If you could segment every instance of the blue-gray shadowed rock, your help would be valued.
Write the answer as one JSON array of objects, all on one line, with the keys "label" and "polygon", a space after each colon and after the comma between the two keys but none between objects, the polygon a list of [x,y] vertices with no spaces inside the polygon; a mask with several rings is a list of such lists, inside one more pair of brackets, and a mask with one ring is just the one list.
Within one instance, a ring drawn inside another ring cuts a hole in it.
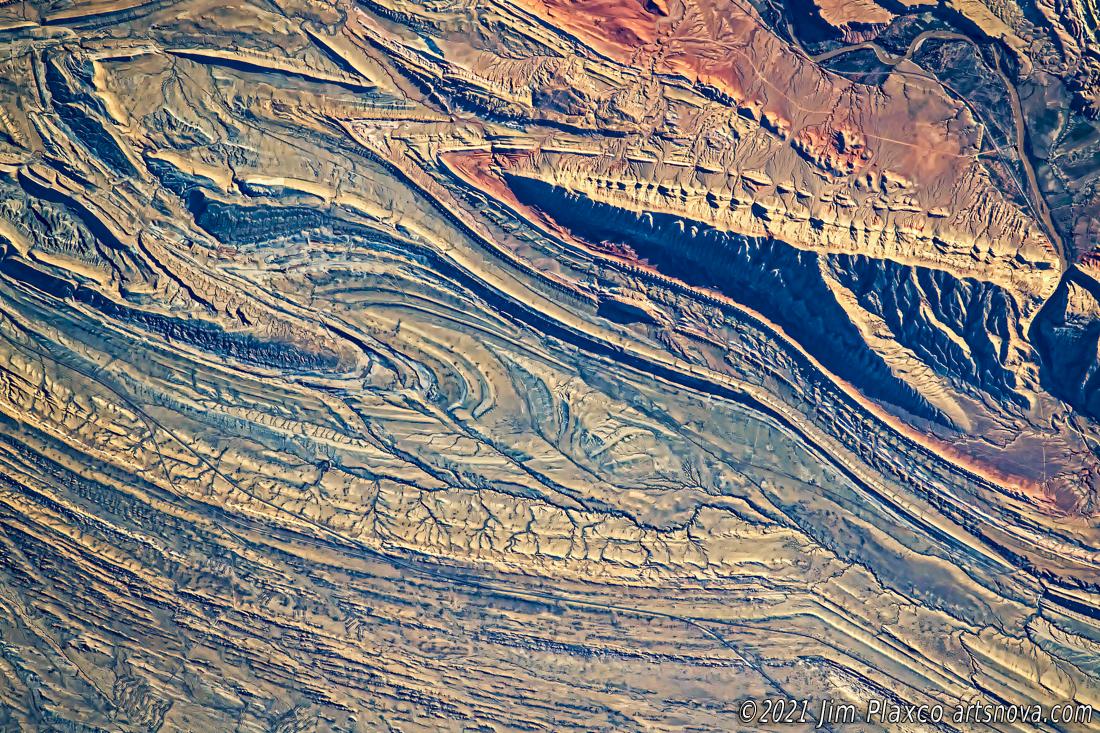
[{"label": "blue-gray shadowed rock", "polygon": [[[743,703],[782,698],[835,705],[1100,705],[1100,617],[1097,516],[1100,302],[1096,256],[1095,8],[1031,3],[751,2],[728,0],[473,0],[458,2],[264,0],[0,2],[0,731],[751,731]],[[831,731],[921,730],[862,717]],[[956,724],[929,730],[1032,730],[1022,723]],[[1084,718],[1043,730],[1095,730]],[[813,718],[782,729],[814,730]]]}]

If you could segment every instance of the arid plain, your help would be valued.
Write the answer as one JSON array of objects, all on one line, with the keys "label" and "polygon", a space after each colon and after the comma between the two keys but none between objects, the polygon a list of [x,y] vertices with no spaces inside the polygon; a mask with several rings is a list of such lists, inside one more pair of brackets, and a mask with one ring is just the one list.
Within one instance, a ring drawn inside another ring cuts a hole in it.
[{"label": "arid plain", "polygon": [[[775,699],[941,705],[1100,706],[1100,15],[1093,0],[336,0],[5,1],[0,16],[0,731],[717,731],[814,729],[745,719],[744,702]],[[1095,722],[839,723],[828,730],[1096,730]]]}]

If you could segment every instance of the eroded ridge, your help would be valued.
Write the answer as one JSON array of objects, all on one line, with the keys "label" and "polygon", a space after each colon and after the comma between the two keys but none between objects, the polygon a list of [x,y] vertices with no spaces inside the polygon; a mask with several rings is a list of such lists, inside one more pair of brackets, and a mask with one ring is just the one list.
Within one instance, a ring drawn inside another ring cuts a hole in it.
[{"label": "eroded ridge", "polygon": [[[721,0],[478,0],[474,2],[160,1],[0,3],[0,728],[7,730],[201,731],[746,730],[739,704],[770,697],[909,704],[1100,705],[1096,422],[1097,319],[1094,178],[1093,8],[945,2],[938,6],[827,2],[796,9]],[[835,730],[916,729],[856,723]]]}]

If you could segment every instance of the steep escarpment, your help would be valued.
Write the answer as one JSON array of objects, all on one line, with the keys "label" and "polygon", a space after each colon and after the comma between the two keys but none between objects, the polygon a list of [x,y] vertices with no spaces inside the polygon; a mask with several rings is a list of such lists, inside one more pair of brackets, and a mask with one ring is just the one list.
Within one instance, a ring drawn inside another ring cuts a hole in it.
[{"label": "steep escarpment", "polygon": [[[844,704],[1068,706],[1078,716],[1100,707],[1099,371],[1100,295],[1090,265],[1094,129],[1089,125],[1085,7],[968,2],[752,4],[722,0],[475,0],[469,3],[172,0],[64,2],[0,5],[0,730],[219,731],[653,731],[758,729],[751,705],[780,698]],[[894,730],[890,723],[859,718],[835,731]],[[1081,716],[1043,729],[1080,732],[1096,726]]]},{"label": "steep escarpment", "polygon": [[1034,338],[1043,358],[1044,374],[1051,390],[1088,415],[1100,417],[1100,383],[1096,376],[1100,363],[1100,303],[1096,281],[1083,272],[1075,271],[1063,281],[1034,325]]},{"label": "steep escarpment", "polygon": [[860,307],[886,325],[892,338],[939,374],[950,379],[961,388],[973,387],[1009,404],[1025,402],[1018,389],[1027,387],[1020,381],[1033,377],[1026,369],[1027,360],[1031,357],[1024,338],[1020,307],[1010,294],[998,286],[972,279],[959,279],[946,272],[902,265],[863,256],[838,255],[829,259],[828,267],[837,281],[853,294]]},{"label": "steep escarpment", "polygon": [[917,392],[891,374],[879,356],[869,348],[845,312],[834,299],[820,274],[821,260],[816,254],[799,250],[779,240],[720,232],[705,224],[660,213],[636,213],[602,204],[531,179],[508,177],[508,183],[520,201],[548,215],[577,236],[693,286],[715,290],[773,320],[845,379],[858,380],[870,396],[930,419],[944,419]]}]

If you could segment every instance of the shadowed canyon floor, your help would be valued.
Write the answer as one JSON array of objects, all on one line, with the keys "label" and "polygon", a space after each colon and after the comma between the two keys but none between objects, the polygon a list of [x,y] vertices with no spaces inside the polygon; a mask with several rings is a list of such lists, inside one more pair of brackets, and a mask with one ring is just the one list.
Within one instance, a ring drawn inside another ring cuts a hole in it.
[{"label": "shadowed canyon floor", "polygon": [[744,702],[781,698],[854,704],[1095,706],[1095,720],[913,723],[858,719],[826,727],[836,731],[1100,730],[1100,60],[1094,2],[751,0],[50,0],[0,3],[0,731],[688,731],[813,730],[815,721],[783,725],[744,719]]}]

